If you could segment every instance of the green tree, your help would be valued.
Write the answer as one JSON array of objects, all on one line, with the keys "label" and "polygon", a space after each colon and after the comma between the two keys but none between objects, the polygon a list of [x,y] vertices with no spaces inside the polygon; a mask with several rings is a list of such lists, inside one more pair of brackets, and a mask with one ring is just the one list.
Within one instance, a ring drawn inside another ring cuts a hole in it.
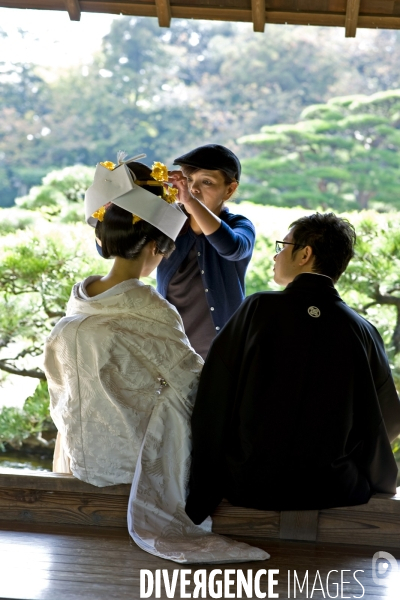
[{"label": "green tree", "polygon": [[45,115],[49,109],[49,98],[47,84],[35,71],[31,65],[24,64],[6,65],[2,63],[0,94],[0,206],[11,206],[15,197],[26,193],[32,185],[38,183],[47,170],[40,165],[40,157],[35,150],[36,146],[41,144],[48,131],[44,123]]},{"label": "green tree", "polygon": [[[42,354],[44,340],[54,325],[64,314],[71,289],[74,283],[93,273],[105,274],[106,262],[99,258],[94,258],[94,241],[85,225],[58,225],[48,226],[45,235],[42,226],[40,231],[31,230],[21,231],[17,235],[4,238],[1,249],[0,266],[0,345],[2,351],[0,370],[17,375],[35,377],[41,380],[46,379],[43,371],[32,363],[32,359]],[[30,359],[29,365],[25,366],[26,358]],[[9,355],[4,354],[7,348]]]},{"label": "green tree", "polygon": [[22,409],[11,407],[3,407],[0,411],[0,451],[5,451],[7,446],[19,450],[23,445],[28,446],[38,446],[42,448],[54,448],[54,440],[56,436],[56,429],[54,424],[51,419],[49,409],[49,395],[46,381],[40,381],[33,395],[27,398]]},{"label": "green tree", "polygon": [[[123,17],[115,20],[99,51],[89,65],[59,71],[56,79],[31,64],[0,64],[0,207],[11,206],[15,197],[25,196],[49,171],[76,164],[94,166],[99,160],[114,159],[118,149],[134,153],[144,151],[149,162],[160,159],[166,162],[194,146],[213,141],[231,146],[243,156],[253,156],[257,147],[235,144],[238,137],[256,132],[261,126],[295,122],[303,109],[311,104],[323,104],[334,94],[385,90],[400,85],[397,66],[400,59],[400,32],[394,31],[359,32],[353,44],[325,28],[304,28],[267,25],[264,35],[253,33],[251,25],[183,20],[173,20],[170,30],[159,28],[156,19]],[[328,192],[338,184],[327,179]],[[297,198],[287,198],[291,206]]]},{"label": "green tree", "polygon": [[[356,254],[339,283],[344,297],[352,307],[372,321],[379,329],[385,341],[387,351],[400,368],[400,215],[391,213],[386,217],[372,213],[368,217],[364,217],[357,225],[357,235]],[[399,354],[399,360],[394,358]]]},{"label": "green tree", "polygon": [[22,209],[26,209],[32,211],[38,211],[49,218],[56,217],[58,221],[63,222],[84,221],[84,203],[83,203],[85,192],[92,183],[94,174],[94,168],[78,165],[72,167],[66,167],[61,170],[55,170],[51,172],[42,179],[42,185],[32,187],[27,196],[15,199],[16,205]]},{"label": "green tree", "polygon": [[242,137],[238,142],[256,147],[260,153],[245,162],[245,170],[249,174],[243,188],[244,194],[255,202],[284,206],[300,205],[307,208],[332,207],[337,210],[362,209],[373,207],[385,210],[400,207],[398,191],[400,179],[400,90],[393,90],[368,96],[359,95],[332,99],[327,103],[311,106],[304,110],[300,121],[295,124],[264,126],[261,133]]}]

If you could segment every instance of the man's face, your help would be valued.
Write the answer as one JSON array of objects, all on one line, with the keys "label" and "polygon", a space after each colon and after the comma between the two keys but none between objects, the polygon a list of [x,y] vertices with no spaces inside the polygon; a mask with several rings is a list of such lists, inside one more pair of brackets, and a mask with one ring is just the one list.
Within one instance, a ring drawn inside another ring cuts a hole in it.
[{"label": "man's face", "polygon": [[[275,265],[274,266],[274,281],[280,285],[285,286],[292,282],[293,280],[301,271],[296,263],[296,261],[292,260],[292,253],[294,249],[298,250],[299,248],[289,244],[285,244],[283,250],[274,256]],[[282,241],[285,242],[293,242],[293,229],[291,229]]]}]

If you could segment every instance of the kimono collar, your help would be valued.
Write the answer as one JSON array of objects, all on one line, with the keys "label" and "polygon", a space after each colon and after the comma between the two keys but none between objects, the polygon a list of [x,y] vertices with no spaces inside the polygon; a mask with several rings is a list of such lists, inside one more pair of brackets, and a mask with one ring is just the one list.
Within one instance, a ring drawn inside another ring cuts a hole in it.
[{"label": "kimono collar", "polygon": [[339,297],[340,297],[335,287],[331,278],[327,276],[315,273],[303,273],[295,277],[296,278],[289,284],[288,284],[284,291],[288,291],[300,289],[304,289],[325,291],[326,293],[330,293]]}]

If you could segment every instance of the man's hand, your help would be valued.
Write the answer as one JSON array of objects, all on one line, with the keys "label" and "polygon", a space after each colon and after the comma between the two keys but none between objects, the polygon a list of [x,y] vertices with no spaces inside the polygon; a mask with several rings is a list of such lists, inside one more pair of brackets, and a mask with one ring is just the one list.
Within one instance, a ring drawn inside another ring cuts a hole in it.
[{"label": "man's hand", "polygon": [[168,182],[172,184],[172,187],[178,189],[178,201],[185,205],[191,198],[188,187],[188,183],[187,179],[181,171],[175,170],[177,171],[168,171]]}]

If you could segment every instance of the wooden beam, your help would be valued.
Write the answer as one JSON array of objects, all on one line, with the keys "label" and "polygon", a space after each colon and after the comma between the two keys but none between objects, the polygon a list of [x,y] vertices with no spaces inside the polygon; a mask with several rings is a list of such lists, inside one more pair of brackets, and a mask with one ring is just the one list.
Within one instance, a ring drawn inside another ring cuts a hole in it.
[{"label": "wooden beam", "polygon": [[170,27],[171,15],[171,9],[169,0],[155,0],[159,26],[162,27]]},{"label": "wooden beam", "polygon": [[345,37],[356,37],[356,31],[358,23],[359,12],[360,6],[360,0],[347,0],[346,12],[345,23]]},{"label": "wooden beam", "polygon": [[282,511],[280,519],[280,531],[279,535],[280,539],[286,539],[312,541],[316,541],[317,537],[319,510],[303,510],[301,511]]},{"label": "wooden beam", "polygon": [[81,13],[81,8],[79,2],[79,0],[64,0],[66,9],[67,9],[71,21],[80,21]]},{"label": "wooden beam", "polygon": [[265,24],[265,0],[252,0],[252,10],[253,28],[255,32],[264,32]]}]

